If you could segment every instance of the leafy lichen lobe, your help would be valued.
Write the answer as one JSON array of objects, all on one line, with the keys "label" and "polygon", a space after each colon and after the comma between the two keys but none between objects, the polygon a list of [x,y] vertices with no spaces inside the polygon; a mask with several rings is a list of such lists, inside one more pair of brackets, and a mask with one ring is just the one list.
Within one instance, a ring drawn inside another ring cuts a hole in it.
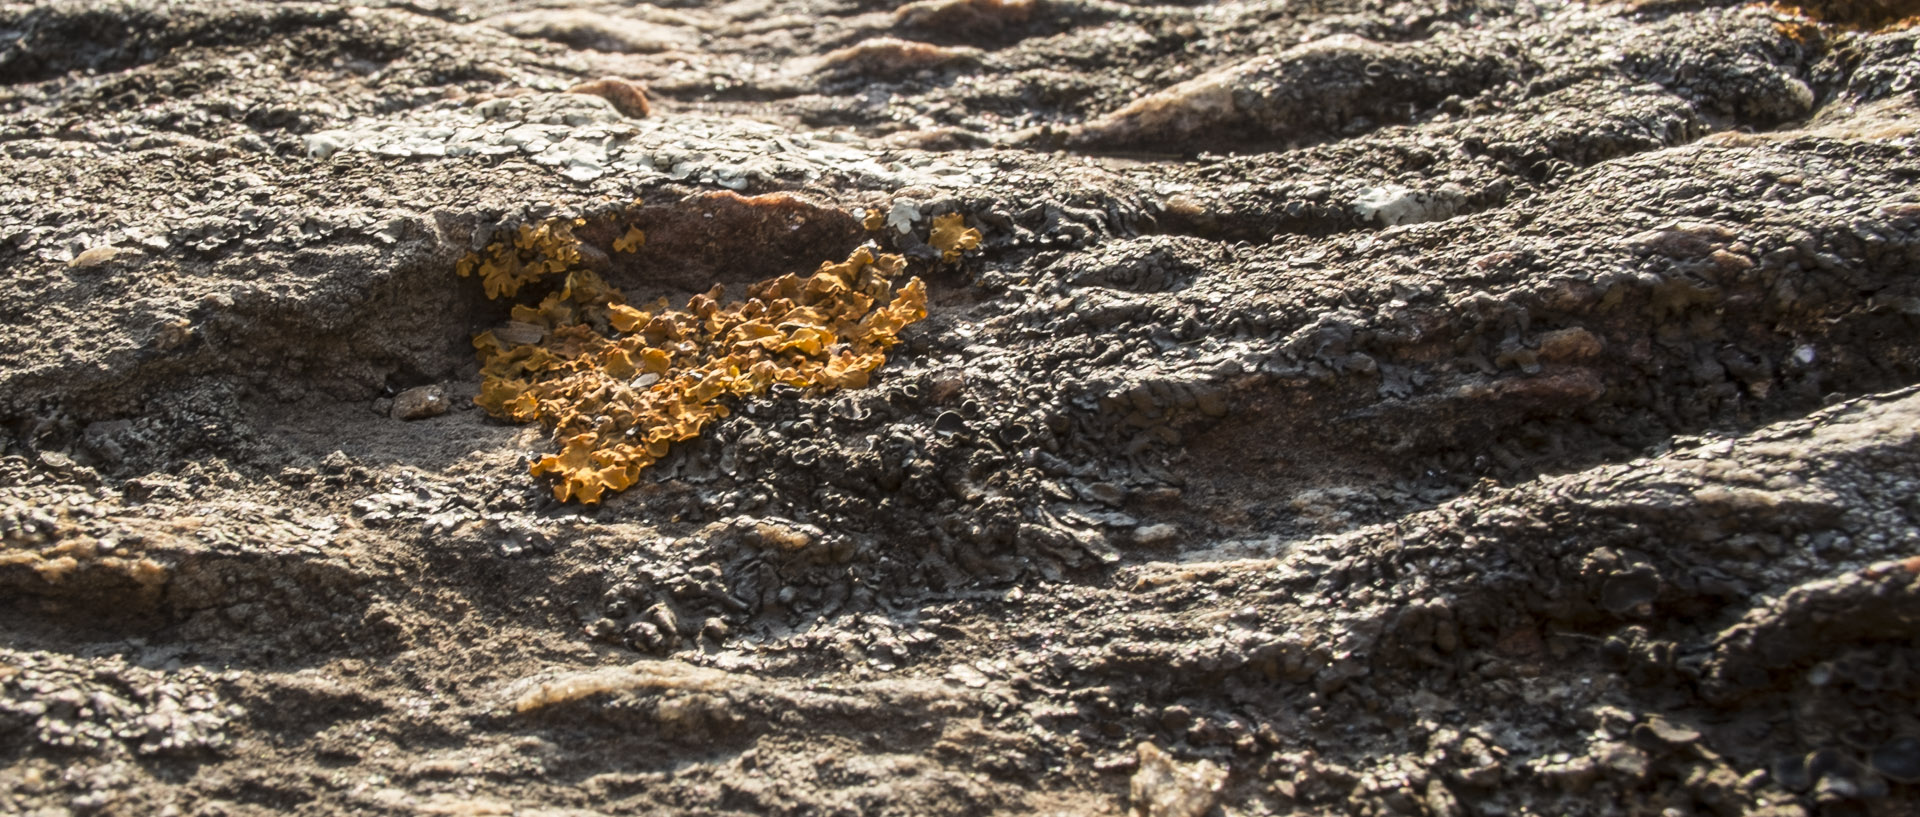
[{"label": "leafy lichen lobe", "polygon": [[[634,484],[641,470],[666,455],[672,443],[690,440],[729,412],[729,401],[762,395],[775,384],[818,390],[865,387],[905,327],[926,317],[927,289],[917,277],[896,286],[906,267],[905,258],[860,247],[844,261],[824,263],[809,276],[787,274],[749,286],[743,299],[727,303],[723,285],[689,299],[684,309],[673,309],[664,298],[643,308],[627,304],[624,295],[593,271],[579,267],[580,249],[572,230],[583,221],[552,220],[520,228],[459,262],[459,275],[480,274],[489,298],[511,298],[533,282],[552,277],[561,284],[536,303],[515,305],[508,324],[481,333],[472,340],[481,361],[482,384],[475,402],[494,417],[518,423],[541,422],[549,427],[560,450],[533,463],[531,473],[553,478],[556,498],[592,503]],[[617,252],[635,252],[645,243],[645,232],[632,227],[613,243]]]}]

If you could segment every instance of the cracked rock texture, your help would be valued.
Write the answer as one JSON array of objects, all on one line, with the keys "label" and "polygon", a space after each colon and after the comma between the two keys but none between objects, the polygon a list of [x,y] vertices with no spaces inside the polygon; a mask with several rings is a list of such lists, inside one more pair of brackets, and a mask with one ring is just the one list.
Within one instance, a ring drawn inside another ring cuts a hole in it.
[{"label": "cracked rock texture", "polygon": [[[1707,0],[1613,4],[1497,0],[1139,3],[1104,0],[780,0],[524,3],[62,0],[0,7],[0,814],[43,815],[457,814],[1908,815],[1920,807],[1920,31],[1893,0],[1771,7]],[[587,236],[632,212],[651,220],[644,248],[582,253],[637,303],[811,270],[867,241],[907,257],[931,304],[867,389],[754,398],[599,506],[560,504],[526,466],[550,444],[471,406],[480,379],[469,338],[508,318],[455,263],[521,223],[578,217]],[[956,263],[926,242],[933,218],[957,213],[983,240]]]}]

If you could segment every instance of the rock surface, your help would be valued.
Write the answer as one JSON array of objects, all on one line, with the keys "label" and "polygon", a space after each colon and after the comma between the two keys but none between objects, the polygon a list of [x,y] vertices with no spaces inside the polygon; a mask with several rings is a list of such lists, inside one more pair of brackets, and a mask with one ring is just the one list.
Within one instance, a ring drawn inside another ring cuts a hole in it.
[{"label": "rock surface", "polygon": [[[1611,5],[1515,0],[1137,3],[1108,0],[746,0],[724,4],[62,0],[0,7],[0,814],[18,814],[1558,814],[1908,814],[1920,807],[1920,35],[1891,1],[1766,8],[1712,0]],[[590,264],[638,303],[805,271],[871,240],[928,282],[931,305],[867,388],[752,399],[599,506],[559,504],[526,467],[549,443],[477,411],[472,335],[509,319],[455,264],[508,229],[557,217],[592,225],[639,200],[659,225],[636,252],[597,251]],[[955,262],[927,240],[934,218],[958,214],[982,239]]]}]

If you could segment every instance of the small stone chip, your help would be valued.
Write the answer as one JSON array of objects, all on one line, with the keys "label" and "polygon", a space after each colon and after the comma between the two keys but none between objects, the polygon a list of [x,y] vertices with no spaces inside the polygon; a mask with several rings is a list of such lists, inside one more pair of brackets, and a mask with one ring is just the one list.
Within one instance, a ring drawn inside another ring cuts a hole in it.
[{"label": "small stone chip", "polygon": [[407,389],[394,397],[391,413],[392,418],[399,420],[416,420],[438,416],[448,411],[448,401],[443,387],[438,384]]},{"label": "small stone chip", "polygon": [[89,269],[104,266],[118,260],[142,255],[139,250],[129,248],[112,246],[102,246],[92,248],[80,253],[68,263],[69,268],[78,269]]},{"label": "small stone chip", "polygon": [[1137,544],[1143,547],[1154,548],[1162,548],[1172,546],[1180,539],[1181,532],[1175,525],[1164,523],[1159,523],[1141,527],[1134,531],[1134,539]]},{"label": "small stone chip", "polygon": [[1134,817],[1200,817],[1213,809],[1220,799],[1227,776],[1226,771],[1213,763],[1203,760],[1188,764],[1177,763],[1169,754],[1152,743],[1142,742],[1138,747],[1138,769],[1130,781],[1130,814]]}]

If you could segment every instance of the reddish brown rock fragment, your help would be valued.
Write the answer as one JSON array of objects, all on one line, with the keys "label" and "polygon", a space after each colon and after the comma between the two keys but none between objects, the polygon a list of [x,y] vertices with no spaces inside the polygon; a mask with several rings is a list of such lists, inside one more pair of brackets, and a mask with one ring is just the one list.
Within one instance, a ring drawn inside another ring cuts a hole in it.
[{"label": "reddish brown rock fragment", "polygon": [[636,119],[647,117],[650,113],[650,103],[644,88],[633,82],[616,77],[606,77],[601,79],[579,84],[568,89],[569,93],[597,96],[605,99],[624,116]]}]

